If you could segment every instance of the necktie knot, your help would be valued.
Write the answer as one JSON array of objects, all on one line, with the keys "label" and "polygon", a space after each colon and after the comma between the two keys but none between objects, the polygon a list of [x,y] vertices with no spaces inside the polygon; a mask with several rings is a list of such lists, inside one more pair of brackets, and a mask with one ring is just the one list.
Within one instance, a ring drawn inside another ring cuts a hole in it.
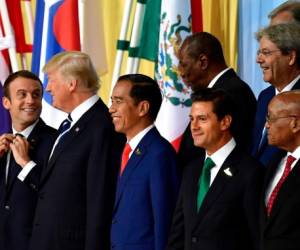
[{"label": "necktie knot", "polygon": [[70,128],[72,121],[71,115],[69,114],[67,118],[62,122],[58,130],[59,134],[61,134],[68,130]]},{"label": "necktie knot", "polygon": [[129,143],[126,143],[126,144],[123,151],[122,156],[122,160],[121,165],[120,174],[121,176],[129,159],[130,152],[132,151],[131,147],[130,147]]},{"label": "necktie knot", "polygon": [[19,136],[23,138],[24,138],[24,135],[20,133],[16,133],[15,136]]},{"label": "necktie knot", "polygon": [[296,158],[291,155],[290,154],[287,158],[286,167],[287,168],[291,169],[291,166],[296,159]]},{"label": "necktie knot", "polygon": [[209,157],[207,157],[204,163],[203,170],[204,171],[206,172],[211,170],[215,165],[215,164],[211,158]]}]

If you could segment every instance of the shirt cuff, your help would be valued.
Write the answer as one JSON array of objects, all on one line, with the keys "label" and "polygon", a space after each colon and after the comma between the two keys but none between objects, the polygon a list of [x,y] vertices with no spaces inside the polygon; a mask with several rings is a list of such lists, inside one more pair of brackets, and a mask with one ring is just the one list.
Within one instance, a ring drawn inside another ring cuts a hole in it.
[{"label": "shirt cuff", "polygon": [[23,182],[32,169],[37,165],[35,162],[31,161],[27,163],[18,175],[19,176],[17,176],[19,180]]}]

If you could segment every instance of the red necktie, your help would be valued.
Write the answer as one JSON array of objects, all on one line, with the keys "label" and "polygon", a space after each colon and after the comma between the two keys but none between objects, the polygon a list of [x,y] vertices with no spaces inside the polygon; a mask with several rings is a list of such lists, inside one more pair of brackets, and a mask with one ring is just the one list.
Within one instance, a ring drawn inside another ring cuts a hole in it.
[{"label": "red necktie", "polygon": [[127,142],[126,144],[123,151],[122,156],[122,160],[121,165],[120,174],[121,176],[129,159],[129,155],[131,151],[131,148],[129,144]]},{"label": "red necktie", "polygon": [[278,193],[282,185],[289,174],[291,170],[291,167],[292,163],[297,159],[290,155],[289,155],[287,159],[283,174],[282,175],[280,179],[275,187],[272,192],[268,201],[267,206],[267,213],[269,217],[275,200]]}]

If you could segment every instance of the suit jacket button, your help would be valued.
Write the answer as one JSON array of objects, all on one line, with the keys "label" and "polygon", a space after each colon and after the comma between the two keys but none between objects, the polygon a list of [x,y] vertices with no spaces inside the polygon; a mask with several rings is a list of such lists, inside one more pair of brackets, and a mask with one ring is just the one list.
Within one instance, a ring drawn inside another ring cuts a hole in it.
[{"label": "suit jacket button", "polygon": [[192,239],[192,243],[197,243],[197,237],[192,237],[191,241]]},{"label": "suit jacket button", "polygon": [[32,184],[30,184],[31,188],[34,188],[32,189],[36,190],[36,185]]},{"label": "suit jacket button", "polygon": [[10,206],[9,205],[5,205],[5,209],[8,210],[10,210]]}]

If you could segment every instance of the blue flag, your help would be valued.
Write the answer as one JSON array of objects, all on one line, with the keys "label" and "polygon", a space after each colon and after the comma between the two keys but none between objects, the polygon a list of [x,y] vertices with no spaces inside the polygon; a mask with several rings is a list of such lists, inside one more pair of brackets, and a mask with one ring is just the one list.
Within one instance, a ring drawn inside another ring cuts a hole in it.
[{"label": "blue flag", "polygon": [[[7,132],[11,131],[11,123],[10,116],[8,112],[3,106],[1,100],[0,105],[0,135]],[[2,101],[3,94],[2,85],[0,82],[0,98]]]}]

